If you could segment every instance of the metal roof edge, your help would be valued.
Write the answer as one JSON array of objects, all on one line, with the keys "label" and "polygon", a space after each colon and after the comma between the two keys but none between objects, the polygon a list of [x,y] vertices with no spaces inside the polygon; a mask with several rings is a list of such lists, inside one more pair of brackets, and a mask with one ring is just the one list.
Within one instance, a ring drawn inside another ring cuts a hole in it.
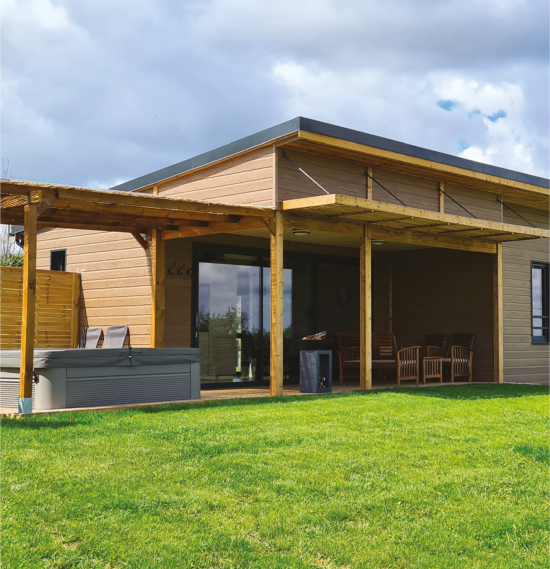
[{"label": "metal roof edge", "polygon": [[298,117],[261,131],[254,134],[237,140],[208,152],[199,155],[126,182],[110,188],[112,190],[129,192],[144,188],[204,166],[254,148],[298,131],[300,127],[300,117]]},{"label": "metal roof edge", "polygon": [[516,181],[546,188],[550,187],[550,180],[545,178],[479,162],[432,150],[347,128],[299,116],[300,122],[300,130],[310,132],[364,145],[443,164]]},{"label": "metal roof edge", "polygon": [[246,151],[301,130],[331,137],[405,155],[480,173],[546,188],[550,188],[550,180],[545,178],[479,162],[432,150],[359,131],[303,117],[297,117],[290,120],[227,144],[210,151],[112,187],[111,190],[131,192],[153,185],[193,170]]}]

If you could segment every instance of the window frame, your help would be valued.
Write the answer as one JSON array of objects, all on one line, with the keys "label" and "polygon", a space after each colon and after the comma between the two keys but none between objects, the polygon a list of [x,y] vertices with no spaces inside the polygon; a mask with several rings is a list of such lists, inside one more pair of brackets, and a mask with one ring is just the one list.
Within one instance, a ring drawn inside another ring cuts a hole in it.
[{"label": "window frame", "polygon": [[[546,345],[550,344],[550,331],[549,327],[550,323],[550,263],[541,261],[531,261],[530,266],[530,280],[531,302],[531,323],[532,345]],[[533,268],[537,268],[542,270],[542,317],[538,315],[534,315],[533,296]],[[535,336],[534,331],[535,331],[534,318],[542,318],[543,322],[542,326],[535,329],[542,329],[543,336]],[[544,319],[548,323],[546,327],[544,326]],[[545,327],[546,329],[546,335],[544,335]]]},{"label": "window frame", "polygon": [[[67,250],[65,247],[64,249],[60,249],[50,250],[50,270],[54,270],[58,272],[66,272],[67,270]],[[56,269],[52,268],[53,254],[56,253],[64,253],[64,266],[63,270]]]}]

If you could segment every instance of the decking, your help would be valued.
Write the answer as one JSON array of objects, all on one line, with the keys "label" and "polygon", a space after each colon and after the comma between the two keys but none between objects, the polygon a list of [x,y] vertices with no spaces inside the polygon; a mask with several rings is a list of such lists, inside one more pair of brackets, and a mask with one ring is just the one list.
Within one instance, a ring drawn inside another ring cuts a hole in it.
[{"label": "decking", "polygon": [[[210,401],[236,399],[271,397],[269,386],[262,387],[201,390],[201,400],[194,400],[176,401],[139,404],[92,407],[35,411],[24,416],[58,413],[94,411],[110,411],[156,407],[167,405],[177,405],[191,403],[201,403]],[[337,394],[361,390],[358,382],[344,382],[346,383],[333,385],[333,394]],[[19,418],[23,416],[13,408],[0,408],[0,418]],[[284,389],[283,396],[310,395],[323,396],[327,394],[306,394],[300,393],[298,384]],[[374,384],[371,388],[377,390],[398,388],[394,381]],[[402,387],[425,388],[441,386],[438,382],[434,382],[417,386],[412,383],[403,385]],[[454,384],[444,383],[443,386],[472,385],[467,382],[455,382]]]}]

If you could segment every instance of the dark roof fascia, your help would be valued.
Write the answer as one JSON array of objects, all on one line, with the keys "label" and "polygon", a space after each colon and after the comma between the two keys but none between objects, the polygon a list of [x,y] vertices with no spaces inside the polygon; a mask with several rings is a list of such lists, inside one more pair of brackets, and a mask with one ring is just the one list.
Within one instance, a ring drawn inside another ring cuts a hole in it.
[{"label": "dark roof fascia", "polygon": [[124,191],[133,191],[153,185],[217,161],[222,160],[270,142],[297,132],[300,128],[300,117],[298,117],[228,144],[170,166],[161,169],[110,188],[111,190]]},{"label": "dark roof fascia", "polygon": [[24,231],[24,226],[22,225],[11,225],[10,228],[9,235],[11,236],[15,235]]},{"label": "dark roof fascia", "polygon": [[300,118],[301,122],[300,130],[336,138],[401,154],[455,167],[542,187],[550,188],[550,180],[545,178],[519,172],[504,168],[486,164],[404,143],[347,128],[305,118]]},{"label": "dark roof fascia", "polygon": [[550,187],[550,183],[548,179],[474,161],[412,145],[351,129],[302,117],[298,117],[288,121],[189,159],[110,188],[119,191],[133,191],[148,187],[195,169],[268,143],[301,130],[331,137],[405,155],[480,173],[546,188]]}]

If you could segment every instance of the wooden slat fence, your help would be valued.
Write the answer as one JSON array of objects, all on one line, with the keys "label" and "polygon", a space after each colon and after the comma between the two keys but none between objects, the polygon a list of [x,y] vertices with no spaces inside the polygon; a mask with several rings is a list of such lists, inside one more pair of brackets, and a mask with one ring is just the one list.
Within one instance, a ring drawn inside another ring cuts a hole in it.
[{"label": "wooden slat fence", "polygon": [[[80,274],[76,273],[42,270],[37,270],[36,323],[35,348],[66,348],[77,347],[79,332]],[[23,292],[22,288],[23,274],[22,268],[0,267],[0,349],[20,349],[21,345],[22,310]]]}]

